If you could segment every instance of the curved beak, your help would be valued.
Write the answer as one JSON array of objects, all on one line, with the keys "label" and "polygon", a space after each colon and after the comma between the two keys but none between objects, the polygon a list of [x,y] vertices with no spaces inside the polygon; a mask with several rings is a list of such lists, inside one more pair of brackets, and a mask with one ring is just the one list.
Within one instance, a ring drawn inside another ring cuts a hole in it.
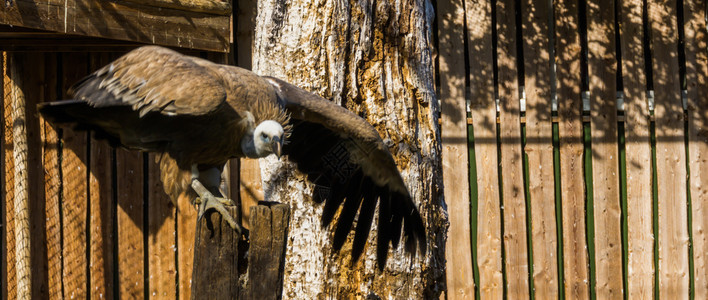
[{"label": "curved beak", "polygon": [[275,136],[277,137],[273,137],[272,144],[272,150],[279,160],[282,154],[282,141],[279,137]]}]

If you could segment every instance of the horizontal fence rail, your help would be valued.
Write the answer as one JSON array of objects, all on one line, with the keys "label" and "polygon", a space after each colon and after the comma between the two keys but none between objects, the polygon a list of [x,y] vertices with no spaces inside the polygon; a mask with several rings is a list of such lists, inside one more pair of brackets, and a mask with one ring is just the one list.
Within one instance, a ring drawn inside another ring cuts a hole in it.
[{"label": "horizontal fence rail", "polygon": [[708,57],[705,1],[609,0],[557,1],[482,1],[437,1],[438,92],[442,110],[443,149],[467,147],[468,173],[459,172],[461,155],[443,151],[443,160],[454,162],[444,173],[451,224],[447,254],[471,251],[471,257],[448,257],[456,272],[469,269],[472,275],[448,277],[448,299],[476,298],[599,299],[704,299],[708,294],[708,245],[705,230],[708,221],[708,175],[708,133]]}]

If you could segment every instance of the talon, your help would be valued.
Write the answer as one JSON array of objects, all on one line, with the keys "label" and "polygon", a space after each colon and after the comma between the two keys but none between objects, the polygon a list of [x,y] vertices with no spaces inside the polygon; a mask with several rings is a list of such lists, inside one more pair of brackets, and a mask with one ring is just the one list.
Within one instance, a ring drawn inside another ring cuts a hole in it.
[{"label": "talon", "polygon": [[242,227],[237,223],[226,209],[224,205],[232,205],[233,202],[229,199],[216,197],[204,187],[198,179],[193,178],[192,183],[192,188],[196,191],[199,196],[195,201],[195,204],[198,204],[198,211],[197,222],[200,222],[204,216],[206,211],[210,209],[214,209],[221,214],[223,219],[228,223],[231,228],[235,230],[240,234],[242,234]]}]

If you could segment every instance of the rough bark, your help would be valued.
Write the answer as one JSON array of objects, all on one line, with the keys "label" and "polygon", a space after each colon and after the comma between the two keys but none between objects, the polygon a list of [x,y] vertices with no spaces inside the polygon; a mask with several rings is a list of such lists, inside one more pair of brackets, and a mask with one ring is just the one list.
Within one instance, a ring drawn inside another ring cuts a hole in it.
[{"label": "rough bark", "polygon": [[258,3],[253,52],[253,69],[257,74],[278,77],[344,106],[363,117],[377,129],[393,154],[414,201],[418,204],[427,228],[429,246],[427,253],[412,258],[400,247],[390,252],[385,271],[377,272],[375,260],[376,224],[372,229],[363,258],[356,264],[351,266],[349,256],[353,233],[339,254],[331,250],[331,228],[322,228],[320,218],[323,207],[310,201],[311,186],[292,164],[270,157],[261,161],[266,200],[290,203],[292,209],[285,265],[283,298],[312,299],[354,297],[360,298],[407,299],[436,298],[444,287],[444,243],[447,221],[442,209],[439,110],[433,87],[432,56],[432,24],[434,13],[431,3],[421,0],[386,1],[300,0],[265,0]]}]

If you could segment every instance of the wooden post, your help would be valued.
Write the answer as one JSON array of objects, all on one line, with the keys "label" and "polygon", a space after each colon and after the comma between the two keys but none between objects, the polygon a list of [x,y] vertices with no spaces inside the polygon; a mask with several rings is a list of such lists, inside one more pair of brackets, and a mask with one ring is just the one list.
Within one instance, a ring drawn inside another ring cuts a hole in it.
[{"label": "wooden post", "polygon": [[[240,238],[238,232],[232,229],[219,213],[209,212],[197,225],[195,240],[193,270],[192,274],[191,299],[238,299],[239,291],[238,257],[238,245]],[[233,218],[237,217],[238,207],[226,207]]]},{"label": "wooden post", "polygon": [[251,208],[250,230],[250,243],[248,277],[249,287],[244,299],[280,299],[282,292],[284,259],[290,213],[290,207],[285,204],[266,204],[262,203]]}]

